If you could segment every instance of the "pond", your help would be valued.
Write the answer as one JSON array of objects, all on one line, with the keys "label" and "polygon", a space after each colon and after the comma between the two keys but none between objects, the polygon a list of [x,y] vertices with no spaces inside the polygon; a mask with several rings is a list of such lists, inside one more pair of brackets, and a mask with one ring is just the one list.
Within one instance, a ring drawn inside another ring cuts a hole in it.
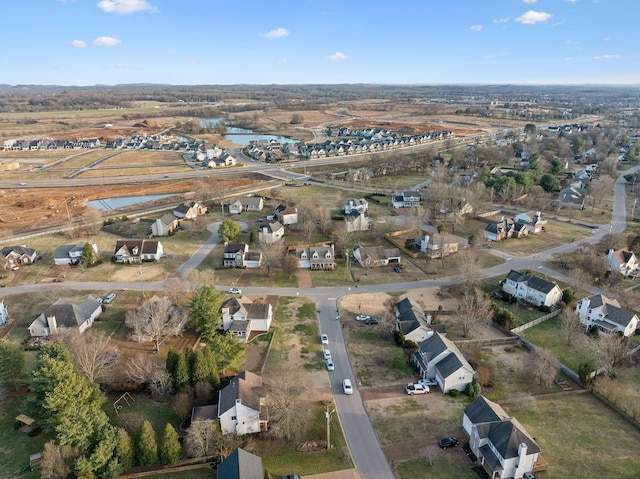
[{"label": "pond", "polygon": [[[256,134],[250,129],[228,126],[225,138],[235,144],[244,146],[248,145],[253,141],[257,142],[262,140],[267,141],[275,140],[281,143],[294,143],[300,141],[283,136],[264,134]],[[218,123],[227,121],[226,118],[213,118],[201,119],[200,122],[201,126],[208,128],[214,128]]]},{"label": "pond", "polygon": [[89,201],[85,204],[94,208],[105,211],[143,203],[165,198],[174,195],[168,194],[159,194],[157,195],[153,195],[131,196],[125,197],[107,198]]}]

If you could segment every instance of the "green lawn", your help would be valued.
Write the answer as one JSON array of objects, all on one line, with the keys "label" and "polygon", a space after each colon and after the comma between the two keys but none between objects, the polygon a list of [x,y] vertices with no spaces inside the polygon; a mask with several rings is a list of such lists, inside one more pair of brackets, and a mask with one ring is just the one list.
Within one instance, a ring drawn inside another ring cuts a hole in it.
[{"label": "green lawn", "polygon": [[146,419],[151,423],[156,433],[157,438],[161,438],[166,424],[169,423],[177,427],[181,421],[177,414],[171,407],[169,402],[159,402],[152,400],[146,393],[138,394],[131,394],[132,399],[128,399],[129,405],[123,400],[117,404],[122,407],[116,412],[113,406],[113,402],[119,398],[120,394],[110,395],[104,406],[105,411],[109,417],[111,424],[117,427],[123,427],[129,432],[132,437],[137,437],[143,421]]},{"label": "green lawn", "polygon": [[[425,458],[400,462],[396,464],[394,469],[399,479],[477,479],[478,475],[471,470],[468,462],[460,460],[460,455],[453,453],[455,451],[444,451],[433,458]],[[446,453],[452,452],[452,454]]]}]

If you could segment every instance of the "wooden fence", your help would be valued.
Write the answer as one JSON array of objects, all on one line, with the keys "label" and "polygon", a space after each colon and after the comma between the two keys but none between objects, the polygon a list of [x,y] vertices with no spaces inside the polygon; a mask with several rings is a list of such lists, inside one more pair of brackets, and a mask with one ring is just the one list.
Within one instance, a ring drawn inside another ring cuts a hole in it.
[{"label": "wooden fence", "polygon": [[560,313],[561,309],[556,309],[556,310],[541,317],[522,325],[515,328],[511,329],[511,332],[517,334],[527,329],[537,325],[547,320],[556,316]]}]

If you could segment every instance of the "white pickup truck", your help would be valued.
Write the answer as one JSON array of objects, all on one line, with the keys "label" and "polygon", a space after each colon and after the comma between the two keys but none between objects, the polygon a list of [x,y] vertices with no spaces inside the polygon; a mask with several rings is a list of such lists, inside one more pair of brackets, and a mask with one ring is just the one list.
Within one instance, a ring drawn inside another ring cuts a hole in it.
[{"label": "white pickup truck", "polygon": [[405,387],[407,394],[411,395],[418,394],[426,394],[430,391],[428,386],[417,383],[410,383]]}]

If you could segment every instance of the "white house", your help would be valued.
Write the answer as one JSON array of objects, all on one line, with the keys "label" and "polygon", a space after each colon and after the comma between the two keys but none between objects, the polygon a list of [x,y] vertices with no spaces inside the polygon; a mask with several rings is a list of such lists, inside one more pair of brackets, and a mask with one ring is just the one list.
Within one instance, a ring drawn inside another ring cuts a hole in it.
[{"label": "white house", "polygon": [[[78,264],[81,260],[83,251],[86,243],[79,243],[75,245],[59,245],[54,251],[54,265],[67,265]],[[96,253],[98,253],[98,247],[95,243],[91,243],[91,246]]]},{"label": "white house", "polygon": [[155,220],[151,227],[151,233],[153,237],[162,236],[168,236],[176,230],[178,226],[178,218],[171,213],[167,213],[161,217]]},{"label": "white house", "polygon": [[275,210],[278,219],[280,223],[286,226],[298,223],[298,215],[297,208],[280,204]]},{"label": "white house", "polygon": [[271,305],[267,303],[256,303],[244,296],[226,299],[222,304],[220,310],[222,314],[222,329],[229,333],[241,342],[246,342],[250,339],[252,334],[255,335],[268,332],[273,318],[273,311]]},{"label": "white house", "polygon": [[503,291],[519,299],[523,300],[536,306],[545,306],[550,307],[558,303],[562,298],[562,291],[555,282],[551,282],[528,273],[520,273],[512,269],[501,283]]},{"label": "white house", "polygon": [[419,206],[421,198],[421,193],[415,189],[411,191],[397,191],[393,193],[392,200],[392,204],[394,208],[400,208],[415,207]]},{"label": "white house", "polygon": [[232,379],[226,387],[219,391],[218,410],[217,414],[223,435],[235,435],[240,436],[267,431],[267,420],[263,418],[262,410],[265,403],[261,377],[248,371],[243,371]]},{"label": "white house", "polygon": [[261,225],[258,231],[258,239],[260,243],[269,244],[274,243],[278,241],[283,238],[285,233],[284,226],[280,222],[276,221],[271,221],[271,222]]},{"label": "white house", "polygon": [[262,252],[250,252],[248,244],[244,243],[225,243],[223,254],[223,266],[229,268],[260,268],[262,257]]},{"label": "white house", "polygon": [[634,312],[621,308],[619,303],[614,299],[610,299],[601,294],[597,294],[582,299],[576,303],[576,311],[580,319],[582,325],[586,328],[597,327],[600,334],[607,335],[618,333],[628,337],[633,335],[638,327],[639,318]]},{"label": "white house", "polygon": [[6,307],[4,303],[4,300],[0,300],[0,325],[4,324],[8,322],[9,322],[9,315]]},{"label": "white house", "polygon": [[400,250],[397,248],[385,248],[381,245],[368,247],[356,246],[353,251],[353,255],[362,267],[377,267],[400,263],[401,257]]},{"label": "white house", "polygon": [[421,343],[434,333],[430,326],[431,322],[431,316],[425,314],[421,307],[412,303],[408,297],[396,303],[395,310],[395,325],[396,331],[402,332],[405,339],[414,342],[416,345]]},{"label": "white house", "polygon": [[544,465],[537,465],[540,449],[535,440],[515,418],[509,417],[499,405],[480,396],[465,408],[463,418],[463,427],[469,436],[469,446],[489,476],[494,479],[524,479],[525,474],[545,469]]},{"label": "white house", "polygon": [[609,270],[619,272],[624,276],[634,276],[639,272],[640,264],[637,257],[633,252],[626,248],[616,250],[612,249],[608,250],[607,255],[609,262]]},{"label": "white house", "polygon": [[296,254],[298,262],[298,267],[303,269],[320,270],[334,270],[336,267],[334,245],[333,244],[327,245],[321,244],[321,245],[299,248],[296,249]]},{"label": "white house", "polygon": [[352,209],[349,213],[345,214],[345,224],[347,232],[364,231],[369,230],[370,226],[370,222],[368,218],[365,213],[362,213],[355,209]]},{"label": "white house", "polygon": [[180,219],[195,220],[198,216],[206,214],[207,207],[201,204],[194,201],[187,201],[176,207],[173,212],[174,216]]},{"label": "white house", "polygon": [[359,199],[350,199],[346,204],[344,210],[345,214],[349,215],[348,214],[355,210],[356,211],[362,214],[368,212],[368,204],[367,199],[361,198]]},{"label": "white house", "polygon": [[547,224],[547,220],[543,220],[540,211],[530,211],[516,214],[514,218],[514,223],[521,223],[526,224],[528,229],[530,233],[535,234],[541,232],[546,224]]},{"label": "white house", "polygon": [[444,394],[453,389],[460,391],[465,391],[468,384],[472,382],[475,374],[473,369],[456,346],[442,334],[438,332],[434,332],[431,336],[419,344],[418,349],[413,356],[413,360],[417,366],[423,378],[435,379]]},{"label": "white house", "polygon": [[102,312],[102,306],[93,296],[89,295],[83,302],[78,305],[71,304],[60,298],[55,302],[43,313],[34,320],[29,327],[29,332],[32,337],[46,337],[56,333],[59,327],[74,328],[78,328],[81,333],[93,324],[93,322]]},{"label": "white house", "polygon": [[138,239],[129,239],[127,240],[118,240],[115,247],[114,254],[117,263],[141,263],[144,261],[156,261],[160,259],[164,253],[162,244],[158,240]]},{"label": "white house", "polygon": [[249,212],[252,211],[262,211],[264,204],[264,199],[260,196],[251,196],[245,197],[239,199],[244,209]]}]

